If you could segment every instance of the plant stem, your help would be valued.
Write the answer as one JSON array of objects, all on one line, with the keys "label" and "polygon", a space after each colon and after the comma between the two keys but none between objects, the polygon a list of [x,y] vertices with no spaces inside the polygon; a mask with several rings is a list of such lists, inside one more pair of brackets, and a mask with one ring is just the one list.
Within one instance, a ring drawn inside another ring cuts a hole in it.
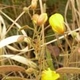
[{"label": "plant stem", "polygon": [[[21,28],[21,26],[16,22],[7,15],[2,11],[0,9],[0,13],[3,15],[12,22],[19,28]],[[26,36],[27,36],[26,32],[23,30],[21,30],[22,33]],[[6,32],[6,34],[7,34],[7,33]]]}]

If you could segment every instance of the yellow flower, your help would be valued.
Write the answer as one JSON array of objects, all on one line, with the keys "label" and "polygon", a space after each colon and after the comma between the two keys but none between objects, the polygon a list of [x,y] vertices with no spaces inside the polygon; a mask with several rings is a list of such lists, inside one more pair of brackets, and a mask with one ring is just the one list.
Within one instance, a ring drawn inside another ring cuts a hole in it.
[{"label": "yellow flower", "polygon": [[49,67],[48,70],[44,70],[42,73],[41,78],[41,80],[56,80],[61,76],[59,74],[54,71],[52,71]]},{"label": "yellow flower", "polygon": [[49,23],[53,30],[55,32],[59,34],[63,34],[65,31],[64,19],[62,15],[58,13],[54,13],[56,14],[51,15],[49,19]]}]

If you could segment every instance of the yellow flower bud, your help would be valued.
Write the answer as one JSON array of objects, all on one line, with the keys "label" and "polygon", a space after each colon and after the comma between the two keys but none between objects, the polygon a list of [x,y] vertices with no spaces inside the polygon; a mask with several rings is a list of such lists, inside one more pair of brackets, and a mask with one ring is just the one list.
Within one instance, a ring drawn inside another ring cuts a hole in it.
[{"label": "yellow flower bud", "polygon": [[34,14],[32,18],[33,22],[37,24],[37,23],[39,16],[38,14]]},{"label": "yellow flower bud", "polygon": [[37,0],[32,0],[31,3],[31,7],[32,9],[36,9],[37,5]]},{"label": "yellow flower bud", "polygon": [[28,68],[28,69],[24,71],[29,74],[29,73],[33,73],[35,70],[36,72],[36,70],[32,68]]},{"label": "yellow flower bud", "polygon": [[64,33],[66,28],[65,27],[64,23],[64,19],[62,15],[58,13],[54,13],[56,14],[51,15],[49,19],[49,23],[53,30],[55,32],[59,34],[63,34]]},{"label": "yellow flower bud", "polygon": [[42,73],[41,78],[41,80],[56,80],[61,76],[59,74],[54,71],[52,71],[49,67],[48,70],[44,70]]},{"label": "yellow flower bud", "polygon": [[47,13],[42,13],[39,17],[37,23],[39,25],[40,25],[44,24],[47,20],[48,18]]}]

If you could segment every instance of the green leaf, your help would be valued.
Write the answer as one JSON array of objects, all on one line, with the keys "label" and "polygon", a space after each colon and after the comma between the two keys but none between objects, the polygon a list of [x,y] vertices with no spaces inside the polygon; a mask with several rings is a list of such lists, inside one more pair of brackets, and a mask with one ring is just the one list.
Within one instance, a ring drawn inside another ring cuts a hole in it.
[{"label": "green leaf", "polygon": [[46,57],[47,63],[50,69],[51,68],[53,71],[54,69],[52,58],[50,53],[48,49],[46,47]]}]

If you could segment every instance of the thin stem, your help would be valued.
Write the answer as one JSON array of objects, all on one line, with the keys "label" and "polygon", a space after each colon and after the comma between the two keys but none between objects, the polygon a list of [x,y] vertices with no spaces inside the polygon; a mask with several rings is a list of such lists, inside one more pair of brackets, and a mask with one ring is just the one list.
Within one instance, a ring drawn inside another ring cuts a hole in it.
[{"label": "thin stem", "polygon": [[[45,64],[43,60],[44,60],[45,48],[45,44],[44,46],[45,41],[44,30],[44,25],[45,24],[41,25],[42,31],[41,29],[42,41],[41,43],[44,45],[41,49],[42,49],[40,55],[39,61],[40,63],[40,67],[39,65],[40,69],[40,73],[42,69],[44,69]],[[39,0],[40,5],[41,15],[43,12],[43,7],[42,0]]]},{"label": "thin stem", "polygon": [[41,13],[43,13],[43,11],[42,0],[39,0],[40,6]]},{"label": "thin stem", "polygon": [[[2,11],[0,9],[0,13],[3,15],[12,22],[19,28],[21,28],[21,26],[12,19]],[[26,32],[23,30],[21,30],[22,33],[27,36]]]},{"label": "thin stem", "polygon": [[24,10],[16,19],[12,24],[8,30],[7,29],[6,35],[8,33],[13,26],[21,17],[25,12]]}]

